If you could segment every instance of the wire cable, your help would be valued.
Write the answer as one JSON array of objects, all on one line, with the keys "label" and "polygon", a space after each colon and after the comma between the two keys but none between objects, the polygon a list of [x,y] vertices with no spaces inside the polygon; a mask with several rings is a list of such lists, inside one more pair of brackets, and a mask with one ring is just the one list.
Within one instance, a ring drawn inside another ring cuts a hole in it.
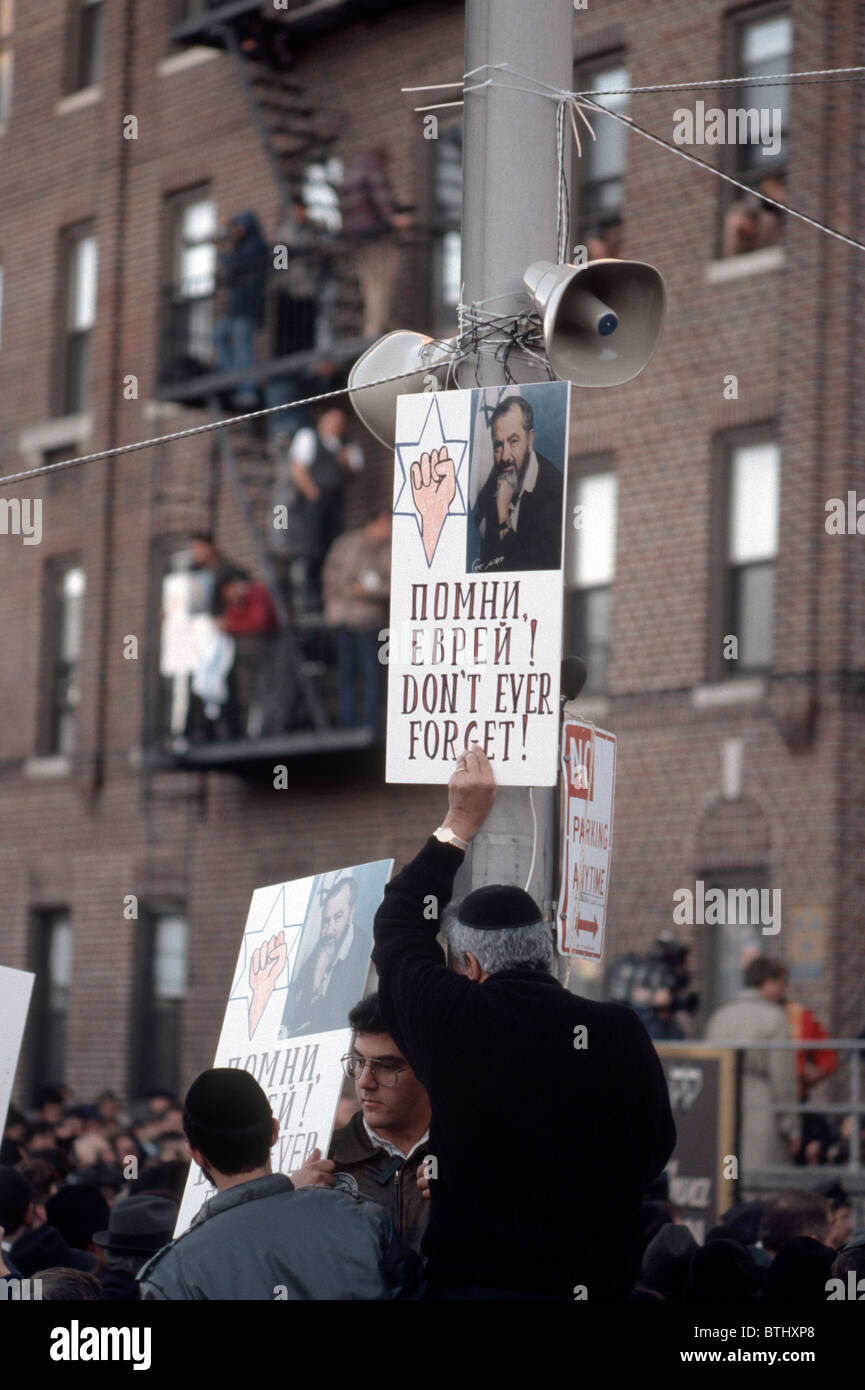
[{"label": "wire cable", "polygon": [[531,881],[533,876],[536,859],[538,838],[538,827],[533,795],[533,787],[530,785],[528,789],[529,793],[529,799],[532,816],[533,828],[533,841],[532,856],[524,891],[528,892]]}]

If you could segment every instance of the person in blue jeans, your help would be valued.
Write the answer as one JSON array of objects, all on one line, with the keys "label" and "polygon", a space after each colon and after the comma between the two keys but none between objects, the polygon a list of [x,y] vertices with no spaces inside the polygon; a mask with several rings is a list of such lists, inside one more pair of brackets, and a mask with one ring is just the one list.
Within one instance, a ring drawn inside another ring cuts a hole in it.
[{"label": "person in blue jeans", "polygon": [[[268,247],[263,238],[257,216],[254,212],[246,211],[232,218],[226,230],[225,249],[219,255],[217,283],[226,293],[225,313],[214,324],[214,344],[218,369],[224,372],[240,371],[255,364],[255,334],[264,323],[265,287],[268,268]],[[237,386],[234,394],[235,404],[242,407],[253,406],[257,403],[256,382],[251,378]]]},{"label": "person in blue jeans", "polygon": [[[342,727],[378,727],[382,668],[379,658],[379,633],[387,623],[390,575],[391,514],[389,509],[376,511],[364,526],[340,535],[330,549],[323,570],[326,624],[334,630],[337,652],[339,684],[339,722]],[[358,682],[363,690],[358,701]]]}]

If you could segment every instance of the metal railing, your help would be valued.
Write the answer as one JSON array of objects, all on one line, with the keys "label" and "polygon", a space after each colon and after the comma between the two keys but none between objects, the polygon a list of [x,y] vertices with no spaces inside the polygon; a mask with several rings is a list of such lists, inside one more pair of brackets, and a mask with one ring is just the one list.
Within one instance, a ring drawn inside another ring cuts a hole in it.
[{"label": "metal railing", "polygon": [[841,1180],[854,1201],[857,1225],[865,1224],[865,1168],[863,1164],[862,1128],[865,1117],[862,1082],[862,1066],[865,1038],[822,1038],[746,1043],[732,1039],[688,1040],[683,1045],[695,1050],[726,1048],[735,1053],[737,1061],[737,1088],[741,1088],[744,1054],[757,1051],[788,1051],[808,1053],[832,1050],[847,1055],[825,1081],[838,1080],[844,1066],[848,1067],[849,1099],[840,1101],[789,1101],[771,1102],[764,1107],[774,1113],[849,1117],[853,1119],[845,1162],[774,1165],[759,1169],[739,1169],[739,1197],[780,1191],[786,1188],[814,1188],[834,1178]]},{"label": "metal railing", "polygon": [[[362,326],[362,302],[349,259],[327,251],[291,256],[291,265],[304,274],[304,294],[292,293],[289,274],[280,279],[280,271],[269,273],[264,292],[264,322],[256,334],[255,358],[250,375],[257,377],[256,364],[309,354],[312,359],[329,356],[340,343],[359,339]],[[165,387],[185,385],[229,368],[218,360],[214,331],[224,313],[227,291],[212,285],[183,283],[164,286],[161,292],[159,336],[159,385],[164,395]]]}]

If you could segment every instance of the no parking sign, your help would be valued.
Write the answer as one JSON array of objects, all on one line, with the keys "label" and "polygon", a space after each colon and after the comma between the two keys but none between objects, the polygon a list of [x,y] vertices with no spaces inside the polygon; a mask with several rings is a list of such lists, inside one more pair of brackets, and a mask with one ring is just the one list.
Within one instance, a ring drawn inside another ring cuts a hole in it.
[{"label": "no parking sign", "polygon": [[559,902],[558,931],[558,953],[599,960],[602,956],[609,887],[609,874],[612,843],[616,760],[616,737],[581,719],[569,719],[563,725],[561,754],[564,798],[562,872]]}]

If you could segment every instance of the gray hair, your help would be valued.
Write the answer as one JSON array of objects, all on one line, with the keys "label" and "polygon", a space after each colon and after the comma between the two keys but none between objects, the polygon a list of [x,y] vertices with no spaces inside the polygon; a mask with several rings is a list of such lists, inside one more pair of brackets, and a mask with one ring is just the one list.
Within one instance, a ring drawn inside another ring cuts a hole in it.
[{"label": "gray hair", "polygon": [[497,405],[493,411],[490,420],[490,427],[492,431],[497,420],[504,416],[515,406],[519,406],[522,415],[525,432],[529,433],[534,427],[534,414],[532,405],[525,397],[518,395],[503,398]]},{"label": "gray hair", "polygon": [[553,973],[555,960],[550,925],[542,921],[521,927],[511,927],[489,930],[469,926],[459,921],[459,907],[452,904],[443,912],[442,933],[447,940],[450,956],[460,969],[466,969],[466,953],[470,952],[487,975],[520,967]]}]

